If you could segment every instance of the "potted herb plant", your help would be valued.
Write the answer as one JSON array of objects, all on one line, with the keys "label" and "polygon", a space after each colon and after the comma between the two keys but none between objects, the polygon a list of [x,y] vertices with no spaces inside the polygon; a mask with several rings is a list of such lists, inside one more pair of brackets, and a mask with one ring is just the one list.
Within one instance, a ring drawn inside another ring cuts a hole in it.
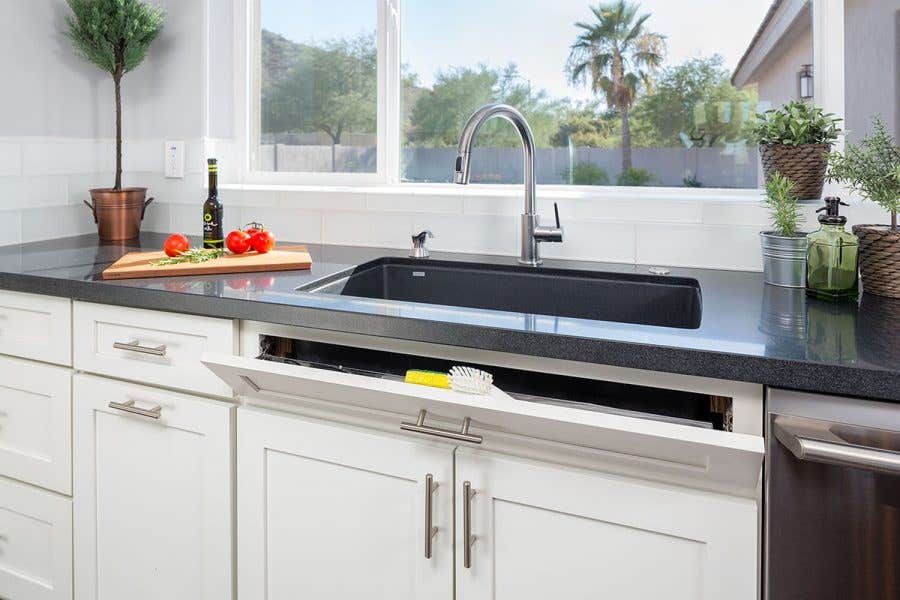
[{"label": "potted herb plant", "polygon": [[764,204],[769,209],[773,230],[760,232],[762,250],[765,282],[772,285],[794,288],[805,288],[807,246],[806,233],[799,230],[799,226],[804,220],[795,192],[795,183],[776,170],[767,183]]},{"label": "potted herb plant", "polygon": [[818,199],[821,195],[827,165],[826,158],[833,143],[841,131],[839,124],[841,120],[830,113],[824,113],[821,108],[815,107],[801,101],[793,101],[778,109],[773,109],[757,115],[757,119],[751,126],[751,133],[758,143],[765,178],[767,183],[777,171],[795,183],[794,195],[801,200]]},{"label": "potted herb plant", "polygon": [[853,232],[859,239],[860,249],[859,264],[864,292],[894,298],[900,298],[900,229],[897,222],[897,215],[900,210],[900,149],[879,118],[875,116],[873,132],[862,139],[859,144],[848,143],[843,153],[836,153],[829,156],[828,180],[842,182],[862,197],[875,202],[891,215],[891,225],[873,224],[854,225]]},{"label": "potted herb plant", "polygon": [[66,0],[72,13],[66,17],[67,29],[65,33],[72,42],[76,55],[109,73],[113,79],[115,98],[116,130],[116,163],[115,182],[113,188],[90,189],[92,200],[91,206],[102,239],[125,239],[137,236],[146,205],[153,199],[145,200],[147,188],[142,187],[122,188],[122,126],[121,83],[124,75],[139,66],[146,56],[151,45],[161,31],[165,17],[164,9],[136,0]]}]

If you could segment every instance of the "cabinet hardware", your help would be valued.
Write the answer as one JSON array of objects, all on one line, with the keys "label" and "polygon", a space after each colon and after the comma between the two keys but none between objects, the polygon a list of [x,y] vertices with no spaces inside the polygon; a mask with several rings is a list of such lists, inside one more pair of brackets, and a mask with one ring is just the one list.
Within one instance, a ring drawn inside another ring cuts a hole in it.
[{"label": "cabinet hardware", "polygon": [[426,410],[419,410],[418,418],[416,423],[401,422],[400,428],[403,430],[425,434],[459,441],[463,441],[477,444],[481,444],[483,440],[482,436],[469,433],[471,420],[468,416],[463,419],[461,430],[457,432],[440,428],[425,425]]},{"label": "cabinet hardware", "polygon": [[438,527],[433,526],[433,496],[438,487],[438,483],[434,482],[433,475],[429,473],[425,478],[425,559],[432,559],[433,539],[438,531]]},{"label": "cabinet hardware", "polygon": [[154,347],[141,346],[138,340],[134,340],[126,343],[120,342],[114,342],[113,346],[115,349],[124,350],[157,356],[165,356],[167,351],[166,345],[161,345]]},{"label": "cabinet hardware", "polygon": [[472,558],[472,547],[476,540],[476,536],[472,535],[471,514],[471,501],[477,492],[471,488],[471,483],[466,480],[463,484],[463,551],[464,555],[463,560],[463,566],[467,569],[471,568]]},{"label": "cabinet hardware", "polygon": [[161,406],[157,405],[149,409],[143,409],[135,406],[134,400],[128,400],[121,403],[115,402],[111,402],[108,404],[109,408],[142,416],[159,419],[161,414]]}]

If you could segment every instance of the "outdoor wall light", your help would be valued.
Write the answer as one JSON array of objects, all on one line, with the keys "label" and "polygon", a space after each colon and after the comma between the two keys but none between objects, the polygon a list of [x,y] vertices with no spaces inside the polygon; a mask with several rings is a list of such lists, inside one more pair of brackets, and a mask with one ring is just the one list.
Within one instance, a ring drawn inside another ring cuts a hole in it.
[{"label": "outdoor wall light", "polygon": [[811,100],[813,97],[813,73],[811,64],[803,64],[798,74],[799,96],[801,100]]}]

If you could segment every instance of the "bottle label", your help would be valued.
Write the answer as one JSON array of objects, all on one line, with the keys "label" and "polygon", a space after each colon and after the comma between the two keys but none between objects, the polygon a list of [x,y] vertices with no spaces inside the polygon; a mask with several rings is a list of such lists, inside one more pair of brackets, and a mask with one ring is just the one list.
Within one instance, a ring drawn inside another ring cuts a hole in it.
[{"label": "bottle label", "polygon": [[221,248],[224,244],[224,238],[221,223],[216,213],[209,211],[205,211],[203,215],[203,231],[204,247]]}]

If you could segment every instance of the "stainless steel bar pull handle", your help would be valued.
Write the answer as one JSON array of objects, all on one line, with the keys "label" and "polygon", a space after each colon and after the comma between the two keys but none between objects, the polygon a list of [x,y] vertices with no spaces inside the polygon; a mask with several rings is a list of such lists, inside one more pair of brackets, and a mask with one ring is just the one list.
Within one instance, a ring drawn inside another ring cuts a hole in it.
[{"label": "stainless steel bar pull handle", "polygon": [[155,419],[159,419],[161,414],[161,407],[157,405],[149,409],[143,409],[135,406],[135,400],[128,400],[121,403],[115,402],[111,402],[108,404],[109,408]]},{"label": "stainless steel bar pull handle", "polygon": [[777,417],[774,424],[774,435],[798,460],[865,469],[900,476],[900,453],[850,444],[842,441],[828,441],[804,436],[802,429],[792,426],[789,420]]},{"label": "stainless steel bar pull handle", "polygon": [[438,483],[434,482],[433,475],[429,473],[425,478],[425,559],[431,559],[433,552],[433,540],[438,531],[438,527],[433,526],[433,496],[438,487]]},{"label": "stainless steel bar pull handle", "polygon": [[465,417],[460,431],[453,431],[425,425],[426,410],[420,410],[416,423],[401,422],[400,429],[459,441],[463,441],[477,444],[481,444],[483,440],[482,436],[469,433],[471,422],[470,417]]},{"label": "stainless steel bar pull handle", "polygon": [[166,345],[160,345],[155,347],[141,346],[138,340],[133,340],[129,342],[114,342],[113,347],[117,349],[158,356],[165,356],[167,351]]},{"label": "stainless steel bar pull handle", "polygon": [[477,492],[472,489],[470,481],[464,481],[463,487],[463,567],[467,569],[471,568],[472,560],[472,547],[476,540],[476,536],[472,535],[471,510],[471,501]]}]

